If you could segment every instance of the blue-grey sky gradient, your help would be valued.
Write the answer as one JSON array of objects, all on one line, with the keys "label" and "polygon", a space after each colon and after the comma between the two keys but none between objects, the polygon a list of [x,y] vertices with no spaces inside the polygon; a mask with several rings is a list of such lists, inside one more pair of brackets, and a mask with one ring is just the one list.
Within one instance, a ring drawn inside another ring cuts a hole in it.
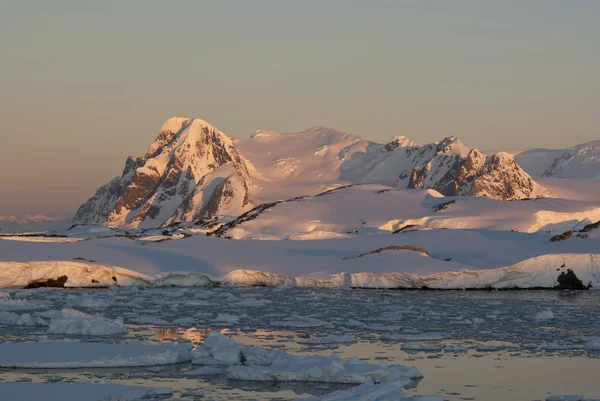
[{"label": "blue-grey sky gradient", "polygon": [[383,142],[395,135],[405,135],[423,143],[456,134],[467,146],[487,149],[545,147],[560,148],[599,138],[600,116],[600,0],[463,0],[445,1],[261,0],[169,1],[147,0],[90,1],[3,0],[0,5],[0,215],[25,213],[70,214],[102,184],[121,172],[126,156],[143,154],[165,119],[176,114],[203,118],[230,136],[246,138],[259,127],[293,133],[320,124]]}]

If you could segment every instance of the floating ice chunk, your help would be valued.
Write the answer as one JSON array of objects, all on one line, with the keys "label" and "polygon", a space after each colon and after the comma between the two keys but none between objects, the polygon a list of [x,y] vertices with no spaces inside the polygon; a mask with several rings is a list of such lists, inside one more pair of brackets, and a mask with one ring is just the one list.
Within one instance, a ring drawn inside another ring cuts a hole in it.
[{"label": "floating ice chunk", "polygon": [[172,321],[171,324],[176,325],[182,325],[187,326],[196,324],[196,319],[195,319],[191,317],[182,317],[184,318],[179,318]]},{"label": "floating ice chunk", "polygon": [[388,334],[384,334],[380,336],[380,340],[403,341],[438,341],[447,338],[447,334],[438,332],[430,332],[428,333],[418,333],[412,334],[408,333]]},{"label": "floating ice chunk", "polygon": [[578,395],[554,395],[556,396],[551,396],[546,398],[546,401],[585,401],[584,396]]},{"label": "floating ice chunk", "polygon": [[0,384],[0,393],[4,399],[12,401],[127,401],[131,401],[149,397],[156,395],[168,394],[172,393],[172,389],[157,389],[148,387],[128,386],[106,383],[97,384],[83,383],[76,383],[72,384],[62,383],[12,383],[4,382]]},{"label": "floating ice chunk", "polygon": [[10,311],[21,310],[25,310],[46,309],[46,305],[42,303],[32,302],[26,299],[15,299],[11,298],[9,293],[2,292],[0,298],[0,310]]},{"label": "floating ice chunk", "polygon": [[420,344],[409,343],[405,344],[402,344],[401,347],[403,350],[416,351],[440,352],[443,349],[441,345],[425,344]]},{"label": "floating ice chunk", "polygon": [[551,342],[553,343],[546,344],[541,346],[540,349],[550,351],[570,350],[577,349],[581,349],[582,347],[581,345],[571,344],[563,344],[556,342]]},{"label": "floating ice chunk", "polygon": [[456,353],[461,352],[466,352],[468,351],[468,347],[461,346],[457,345],[444,345],[443,348],[445,352],[452,352]]},{"label": "floating ice chunk", "polygon": [[371,330],[375,331],[379,331],[392,332],[402,329],[402,326],[398,325],[394,325],[374,324],[370,324],[370,325],[365,326]]},{"label": "floating ice chunk", "polygon": [[325,321],[310,317],[297,315],[293,315],[279,321],[272,321],[269,323],[273,326],[288,327],[295,327],[302,328],[311,327],[330,326],[331,324]]},{"label": "floating ice chunk", "polygon": [[193,377],[214,376],[224,374],[224,371],[220,369],[208,366],[202,366],[202,367],[195,369],[183,372],[182,375],[186,377]]},{"label": "floating ice chunk", "polygon": [[20,315],[16,313],[12,312],[8,312],[0,311],[0,325],[15,326],[47,326],[49,323],[39,317],[34,317],[30,314],[26,313]]},{"label": "floating ice chunk", "polygon": [[330,335],[325,337],[317,337],[298,341],[299,344],[319,345],[326,344],[352,343],[356,342],[355,337],[351,336],[334,336]]},{"label": "floating ice chunk", "polygon": [[182,394],[183,397],[185,397],[200,398],[204,396],[204,392],[199,390],[195,390],[197,391],[184,391]]},{"label": "floating ice chunk", "polygon": [[600,350],[600,337],[596,336],[597,337],[580,337],[579,339],[583,341],[585,341],[585,343],[583,346],[584,349],[591,350]]},{"label": "floating ice chunk", "polygon": [[128,318],[127,321],[131,323],[144,324],[163,325],[167,325],[171,324],[167,321],[163,319],[153,316],[133,316],[135,317]]},{"label": "floating ice chunk", "polygon": [[547,309],[536,314],[534,319],[537,321],[543,321],[550,320],[554,319],[554,314],[551,310]]},{"label": "floating ice chunk", "polygon": [[484,345],[476,347],[476,351],[481,352],[495,352],[500,351],[506,349],[506,346],[502,345],[496,345],[498,346],[490,345]]},{"label": "floating ice chunk", "polygon": [[234,365],[242,362],[242,353],[243,345],[237,343],[233,340],[229,339],[217,332],[210,332],[205,340],[204,344],[199,345],[192,354],[192,361],[194,364],[209,365]]},{"label": "floating ice chunk", "polygon": [[100,336],[121,334],[127,332],[122,319],[111,320],[95,315],[91,315],[72,309],[62,309],[60,316],[53,318],[50,322],[48,332],[56,334],[89,335]]},{"label": "floating ice chunk", "polygon": [[91,297],[85,296],[79,296],[69,301],[66,305],[72,308],[77,307],[91,309],[105,309],[111,305],[110,301],[106,299],[96,299]]},{"label": "floating ice chunk", "polygon": [[191,346],[182,344],[151,344],[143,342],[101,343],[72,341],[21,342],[17,343],[8,342],[0,343],[0,367],[15,368],[78,368],[111,367],[150,366],[172,364],[191,360]]},{"label": "floating ice chunk", "polygon": [[369,380],[360,385],[348,390],[341,390],[333,392],[317,398],[307,398],[303,401],[400,401],[404,400],[423,401],[443,401],[443,398],[439,396],[428,396],[404,397],[401,392],[410,382],[410,380],[404,379],[398,379],[384,383],[376,384]]},{"label": "floating ice chunk", "polygon": [[246,347],[216,332],[211,332],[207,338],[192,354],[192,362],[196,364],[213,365],[229,365],[226,374],[227,378],[235,380],[289,382],[305,382],[362,383],[369,379],[380,382],[404,378],[413,379],[423,377],[416,368],[399,365],[374,365],[357,359],[345,360],[336,355],[324,356],[317,355],[297,356],[278,351],[273,351],[255,347]]},{"label": "floating ice chunk", "polygon": [[264,306],[271,303],[271,301],[262,299],[250,298],[236,303],[235,305],[237,306],[254,307],[259,307]]},{"label": "floating ice chunk", "polygon": [[329,356],[309,355],[303,357],[289,355],[275,359],[269,366],[251,365],[238,365],[230,366],[227,371],[227,378],[237,380],[280,382],[318,382],[341,383],[353,383],[360,384],[370,379],[376,382],[383,382],[403,378],[414,379],[423,377],[415,367],[409,367],[401,365],[373,365],[355,358],[348,360],[341,359],[338,355],[334,354]]},{"label": "floating ice chunk", "polygon": [[352,319],[349,320],[342,323],[344,326],[358,328],[362,328],[367,326],[365,323]]},{"label": "floating ice chunk", "polygon": [[218,323],[236,324],[239,323],[240,317],[240,316],[229,314],[224,313],[222,314],[218,314],[217,317],[212,320],[213,322]]}]

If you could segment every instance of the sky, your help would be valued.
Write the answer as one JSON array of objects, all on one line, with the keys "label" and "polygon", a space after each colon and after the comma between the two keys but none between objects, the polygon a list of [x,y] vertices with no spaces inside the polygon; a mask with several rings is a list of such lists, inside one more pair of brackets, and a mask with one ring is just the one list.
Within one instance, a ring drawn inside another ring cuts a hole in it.
[{"label": "sky", "polygon": [[296,133],[316,125],[336,128],[380,143],[400,134],[425,144],[455,134],[468,146],[486,150],[544,147],[561,148],[600,138],[600,0],[458,0],[450,1],[256,0],[175,1],[142,0],[94,1],[1,0],[0,9],[0,215],[70,215],[104,183],[121,173],[126,157],[144,154],[165,119],[178,114],[205,119],[231,137],[248,138],[257,128]]}]

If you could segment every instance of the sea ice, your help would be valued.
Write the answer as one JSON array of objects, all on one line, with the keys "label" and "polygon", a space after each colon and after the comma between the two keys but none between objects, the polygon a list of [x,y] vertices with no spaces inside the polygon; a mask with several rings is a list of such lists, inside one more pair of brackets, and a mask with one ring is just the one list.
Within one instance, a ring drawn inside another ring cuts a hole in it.
[{"label": "sea ice", "polygon": [[535,316],[535,320],[538,321],[542,321],[554,319],[554,314],[551,310],[547,309],[536,314]]},{"label": "sea ice", "polygon": [[336,354],[328,356],[313,355],[297,356],[278,351],[272,351],[254,347],[247,347],[232,340],[216,332],[211,332],[203,344],[199,345],[192,355],[192,362],[196,364],[213,365],[229,365],[225,374],[229,379],[255,381],[292,382],[317,382],[350,383],[360,384],[370,379],[376,382],[381,382],[403,378],[414,379],[422,377],[421,373],[415,368],[401,365],[374,365],[358,359],[343,360]]},{"label": "sea ice", "polygon": [[0,367],[13,368],[79,368],[148,366],[163,365],[191,361],[191,346],[182,344],[151,344],[137,341],[117,343],[95,343],[64,340],[65,341],[17,342],[8,342],[0,343]]},{"label": "sea ice", "polygon": [[380,336],[380,340],[403,341],[434,341],[446,339],[448,334],[435,332],[431,332],[429,333],[418,333],[412,334],[408,333],[384,334]]},{"label": "sea ice", "polygon": [[62,309],[60,315],[51,319],[49,326],[48,332],[55,334],[87,335],[100,336],[121,334],[127,332],[122,319],[110,320],[97,315],[91,315],[72,309]]},{"label": "sea ice", "polygon": [[443,397],[437,396],[427,396],[405,397],[401,394],[402,390],[410,383],[410,380],[404,379],[398,379],[384,383],[376,384],[373,381],[369,380],[360,385],[348,390],[341,390],[330,393],[320,397],[308,398],[302,399],[305,401],[400,401],[404,400],[421,401],[443,401]]},{"label": "sea ice", "polygon": [[356,341],[355,337],[351,336],[335,336],[332,335],[324,337],[316,337],[308,339],[303,339],[298,341],[299,344],[317,345],[328,344],[351,343],[357,342]]},{"label": "sea ice", "polygon": [[271,326],[304,328],[311,327],[330,326],[330,323],[322,320],[306,316],[293,315],[279,321],[271,321]]},{"label": "sea ice", "polygon": [[137,400],[155,395],[159,395],[171,393],[172,389],[157,389],[149,387],[128,386],[106,383],[99,384],[83,383],[75,383],[71,384],[63,383],[22,383],[2,382],[0,385],[0,394],[2,394],[2,399],[13,401],[130,401]]}]

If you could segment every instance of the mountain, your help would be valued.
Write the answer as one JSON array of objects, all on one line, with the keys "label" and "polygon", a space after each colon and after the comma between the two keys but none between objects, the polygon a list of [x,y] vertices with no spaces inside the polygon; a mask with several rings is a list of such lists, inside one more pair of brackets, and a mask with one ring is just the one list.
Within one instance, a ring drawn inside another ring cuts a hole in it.
[{"label": "mountain", "polygon": [[247,140],[232,140],[205,121],[184,117],[174,117],[165,122],[146,154],[136,159],[128,158],[122,174],[97,190],[96,194],[80,207],[74,219],[74,224],[104,224],[111,227],[138,228],[153,228],[177,223],[238,216],[258,204],[319,193],[344,185],[360,183],[374,183],[397,188],[433,189],[447,196],[475,196],[506,200],[546,196],[546,192],[506,152],[487,156],[475,149],[469,149],[454,136],[422,146],[403,136],[393,137],[386,145],[370,142],[358,136],[319,126],[297,133],[281,133],[270,130],[258,130]]},{"label": "mountain", "polygon": [[600,141],[595,141],[582,144],[566,149],[560,149],[556,150],[546,149],[535,149],[516,154],[515,159],[527,172],[533,176],[576,179],[600,179]]},{"label": "mountain", "polygon": [[71,224],[71,219],[49,217],[41,214],[36,215],[27,215],[22,217],[10,216],[0,216],[0,234],[7,233],[41,232],[64,229],[69,227]]},{"label": "mountain", "polygon": [[389,185],[397,188],[426,189],[434,189],[446,196],[474,196],[508,200],[546,196],[546,192],[541,186],[534,182],[528,174],[522,170],[509,154],[503,152],[488,157],[476,149],[468,149],[457,137],[448,137],[444,140],[424,145],[398,147],[390,151],[387,144],[378,155],[363,167],[359,167],[362,182]]},{"label": "mountain", "polygon": [[[260,183],[265,193],[277,193],[282,198],[317,193],[337,185],[353,183],[375,183],[399,188],[434,189],[447,196],[466,195],[508,200],[546,196],[547,192],[539,185],[505,152],[487,156],[475,149],[468,149],[456,136],[422,146],[404,137],[395,137],[383,145],[367,141],[360,137],[321,127],[315,127],[306,131],[292,134],[283,134],[272,131],[257,131],[248,141],[235,141],[240,152],[250,163],[254,182]],[[282,191],[302,185],[304,192],[296,190],[282,195]],[[271,189],[276,182],[276,190]]]},{"label": "mountain", "polygon": [[105,224],[111,227],[151,228],[174,222],[213,218],[217,215],[237,215],[252,207],[247,190],[251,184],[246,164],[229,138],[206,122],[199,119],[175,117],[165,122],[145,155],[135,159],[128,157],[121,177],[117,177],[97,190],[96,194],[80,207],[73,220],[73,224]]}]

